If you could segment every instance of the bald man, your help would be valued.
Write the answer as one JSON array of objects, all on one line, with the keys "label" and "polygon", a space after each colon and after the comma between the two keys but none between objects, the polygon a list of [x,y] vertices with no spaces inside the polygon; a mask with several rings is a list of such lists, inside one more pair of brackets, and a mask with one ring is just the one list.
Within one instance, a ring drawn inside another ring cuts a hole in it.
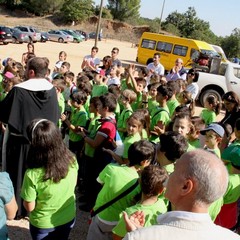
[{"label": "bald man", "polygon": [[216,225],[212,221],[208,213],[208,209],[211,203],[222,197],[226,191],[228,183],[228,174],[226,168],[220,159],[204,150],[195,150],[183,154],[180,159],[176,161],[174,172],[170,176],[166,188],[165,197],[171,202],[174,207],[175,211],[169,212],[158,217],[158,225],[145,228],[141,228],[144,223],[144,216],[143,212],[137,212],[129,218],[125,213],[125,218],[128,230],[132,231],[125,236],[124,240],[161,240],[165,239],[172,240],[193,240],[210,240],[214,239],[223,240],[234,240],[240,239],[240,236],[234,233],[229,230]]}]

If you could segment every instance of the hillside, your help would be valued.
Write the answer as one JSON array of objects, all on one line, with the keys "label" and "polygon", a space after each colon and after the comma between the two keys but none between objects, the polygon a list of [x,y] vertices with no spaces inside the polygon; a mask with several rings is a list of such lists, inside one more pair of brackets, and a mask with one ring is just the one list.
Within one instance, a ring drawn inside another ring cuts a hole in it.
[{"label": "hillside", "polygon": [[[36,27],[42,31],[47,31],[51,29],[65,28],[76,29],[82,30],[88,32],[96,31],[98,17],[93,17],[89,18],[89,20],[82,23],[74,26],[68,25],[63,25],[61,19],[54,17],[51,15],[40,17],[33,16],[23,11],[17,10],[13,11],[9,11],[0,6],[0,21],[1,25],[5,25],[11,27],[19,25],[31,25]],[[144,31],[149,31],[149,26],[132,26],[128,24],[111,20],[106,19],[102,19],[101,28],[102,28],[104,37],[111,39],[121,40],[128,41],[133,43],[137,43],[139,38]]]}]

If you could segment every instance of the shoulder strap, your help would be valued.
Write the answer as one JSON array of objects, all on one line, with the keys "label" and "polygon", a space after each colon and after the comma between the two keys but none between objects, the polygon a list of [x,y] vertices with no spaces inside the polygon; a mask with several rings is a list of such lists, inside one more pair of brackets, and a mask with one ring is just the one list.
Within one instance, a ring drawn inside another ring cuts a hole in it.
[{"label": "shoulder strap", "polygon": [[163,111],[166,111],[164,112],[168,113],[168,115],[169,115],[168,111],[166,109],[162,108],[160,108],[159,111],[156,112],[152,117],[152,119],[159,113]]},{"label": "shoulder strap", "polygon": [[117,201],[119,200],[131,192],[139,185],[138,180],[134,183],[134,184],[119,195],[113,199],[101,206],[95,211],[92,211],[91,213],[91,217],[93,217],[97,214],[101,212],[105,209],[113,204]]}]

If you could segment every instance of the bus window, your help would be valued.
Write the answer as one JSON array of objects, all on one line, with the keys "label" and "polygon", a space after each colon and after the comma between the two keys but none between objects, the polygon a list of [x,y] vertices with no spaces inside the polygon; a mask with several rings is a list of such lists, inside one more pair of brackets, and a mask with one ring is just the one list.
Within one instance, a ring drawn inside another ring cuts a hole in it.
[{"label": "bus window", "polygon": [[150,49],[154,50],[155,49],[156,41],[145,39],[143,39],[142,42],[141,47],[144,48]]},{"label": "bus window", "polygon": [[181,56],[186,56],[187,54],[188,47],[179,45],[175,45],[174,47],[173,54]]},{"label": "bus window", "polygon": [[162,52],[171,53],[173,44],[172,44],[165,42],[158,42],[157,45],[156,50]]}]

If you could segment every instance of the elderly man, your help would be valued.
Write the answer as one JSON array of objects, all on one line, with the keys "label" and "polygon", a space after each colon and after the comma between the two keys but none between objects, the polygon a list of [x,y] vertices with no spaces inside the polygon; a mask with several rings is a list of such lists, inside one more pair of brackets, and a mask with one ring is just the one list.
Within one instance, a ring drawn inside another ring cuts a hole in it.
[{"label": "elderly man", "polygon": [[175,62],[175,65],[167,75],[166,77],[167,81],[171,81],[175,80],[180,79],[186,80],[187,72],[185,68],[183,66],[183,60],[181,58],[177,58]]},{"label": "elderly man", "polygon": [[240,239],[240,236],[226,229],[214,224],[208,214],[208,206],[223,195],[227,189],[228,181],[228,173],[222,161],[212,154],[202,150],[195,150],[183,154],[180,159],[176,161],[174,172],[170,176],[166,188],[165,197],[171,202],[174,207],[175,211],[169,212],[158,217],[158,225],[145,228],[140,228],[143,224],[143,212],[137,212],[129,218],[125,213],[125,217],[128,230],[136,230],[129,233],[125,236],[124,240],[161,240],[165,239],[172,240],[178,239],[179,240],[210,240],[214,239],[223,240],[234,240]]}]

